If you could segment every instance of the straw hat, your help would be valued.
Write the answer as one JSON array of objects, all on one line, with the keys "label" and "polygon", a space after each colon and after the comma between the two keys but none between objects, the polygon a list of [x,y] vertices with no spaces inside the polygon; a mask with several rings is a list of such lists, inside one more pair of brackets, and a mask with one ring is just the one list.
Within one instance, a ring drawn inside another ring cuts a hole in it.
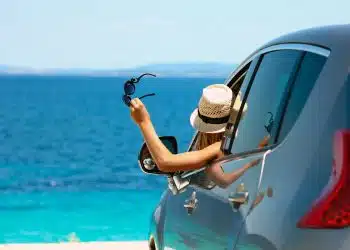
[{"label": "straw hat", "polygon": [[[229,120],[233,121],[235,120],[242,103],[240,95],[238,95],[232,108],[232,110],[230,113],[232,101],[235,97],[231,89],[227,86],[223,84],[213,84],[203,89],[202,95],[199,102],[198,106],[191,115],[190,120],[191,125],[197,130],[201,132],[208,133],[217,133],[225,131],[226,125]],[[245,105],[242,117],[244,115],[247,109],[246,103]]]}]

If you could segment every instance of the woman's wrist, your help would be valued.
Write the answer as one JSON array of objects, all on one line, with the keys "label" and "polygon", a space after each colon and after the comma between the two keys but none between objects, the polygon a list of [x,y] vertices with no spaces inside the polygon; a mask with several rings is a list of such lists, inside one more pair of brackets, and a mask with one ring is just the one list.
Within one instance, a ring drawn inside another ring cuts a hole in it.
[{"label": "woman's wrist", "polygon": [[252,164],[250,163],[248,163],[244,165],[244,170],[246,171],[252,167]]},{"label": "woman's wrist", "polygon": [[150,126],[151,125],[151,121],[148,119],[145,120],[140,122],[138,125],[140,128],[140,129],[144,129]]}]

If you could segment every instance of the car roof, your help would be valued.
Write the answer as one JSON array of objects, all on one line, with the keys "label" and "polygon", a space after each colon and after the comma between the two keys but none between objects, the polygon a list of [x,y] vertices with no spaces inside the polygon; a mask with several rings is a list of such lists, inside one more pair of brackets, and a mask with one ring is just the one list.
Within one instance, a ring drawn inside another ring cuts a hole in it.
[{"label": "car roof", "polygon": [[336,50],[340,49],[342,50],[346,50],[350,49],[350,24],[346,24],[342,25],[334,25],[318,27],[311,28],[298,31],[286,34],[275,39],[267,43],[258,49],[257,51],[270,46],[279,44],[292,43],[298,43],[314,45],[332,50]]},{"label": "car roof", "polygon": [[270,41],[257,49],[251,53],[243,63],[239,65],[231,75],[226,79],[227,85],[231,82],[236,73],[257,54],[263,50],[269,47],[277,45],[294,44],[302,44],[311,45],[324,48],[330,51],[330,57],[332,57],[331,64],[327,64],[337,69],[338,75],[342,73],[345,74],[349,74],[350,70],[350,24],[343,24],[341,25],[331,25],[327,26],[317,27],[310,28],[288,33]]}]

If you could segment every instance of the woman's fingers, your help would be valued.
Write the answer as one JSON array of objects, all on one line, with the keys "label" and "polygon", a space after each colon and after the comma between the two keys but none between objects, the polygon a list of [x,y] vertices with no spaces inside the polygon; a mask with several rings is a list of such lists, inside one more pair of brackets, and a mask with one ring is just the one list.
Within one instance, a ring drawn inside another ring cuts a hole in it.
[{"label": "woman's fingers", "polygon": [[132,107],[135,109],[133,110],[139,109],[143,107],[143,104],[139,98],[135,98],[133,99],[132,99],[130,103],[130,107]]},{"label": "woman's fingers", "polygon": [[138,98],[136,98],[134,99],[136,104],[140,106],[144,105],[143,104],[142,101]]},{"label": "woman's fingers", "polygon": [[131,107],[135,108],[133,109],[138,109],[140,105],[137,100],[137,98],[133,98],[135,99],[132,99],[130,103]]},{"label": "woman's fingers", "polygon": [[130,102],[130,107],[133,107],[134,108],[136,104],[134,99],[133,98]]},{"label": "woman's fingers", "polygon": [[130,101],[130,107],[131,115],[134,121],[138,124],[139,124],[144,121],[150,119],[150,117],[146,109],[143,104],[138,98],[135,98]]},{"label": "woman's fingers", "polygon": [[267,146],[269,142],[270,136],[268,135],[266,136],[265,136],[259,144],[258,147],[261,148]]}]

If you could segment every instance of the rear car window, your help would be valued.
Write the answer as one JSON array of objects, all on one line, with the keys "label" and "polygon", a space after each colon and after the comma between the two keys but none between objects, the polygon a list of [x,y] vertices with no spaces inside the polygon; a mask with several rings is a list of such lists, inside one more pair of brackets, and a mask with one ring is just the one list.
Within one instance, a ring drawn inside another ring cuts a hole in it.
[{"label": "rear car window", "polygon": [[283,140],[295,123],[299,116],[310,94],[327,59],[326,57],[313,53],[307,52],[305,55],[293,86],[286,110],[283,120],[281,129],[279,133],[279,141]]},{"label": "rear car window", "polygon": [[246,112],[241,118],[236,132],[236,137],[233,142],[231,153],[238,153],[256,149],[265,137],[270,134],[273,128],[277,125],[276,121],[276,117],[290,82],[293,80],[302,55],[302,51],[290,50],[281,50],[268,53],[264,55],[255,75],[254,79],[251,84],[251,89],[248,84],[242,86],[241,90],[242,94],[248,96],[245,105]]}]

